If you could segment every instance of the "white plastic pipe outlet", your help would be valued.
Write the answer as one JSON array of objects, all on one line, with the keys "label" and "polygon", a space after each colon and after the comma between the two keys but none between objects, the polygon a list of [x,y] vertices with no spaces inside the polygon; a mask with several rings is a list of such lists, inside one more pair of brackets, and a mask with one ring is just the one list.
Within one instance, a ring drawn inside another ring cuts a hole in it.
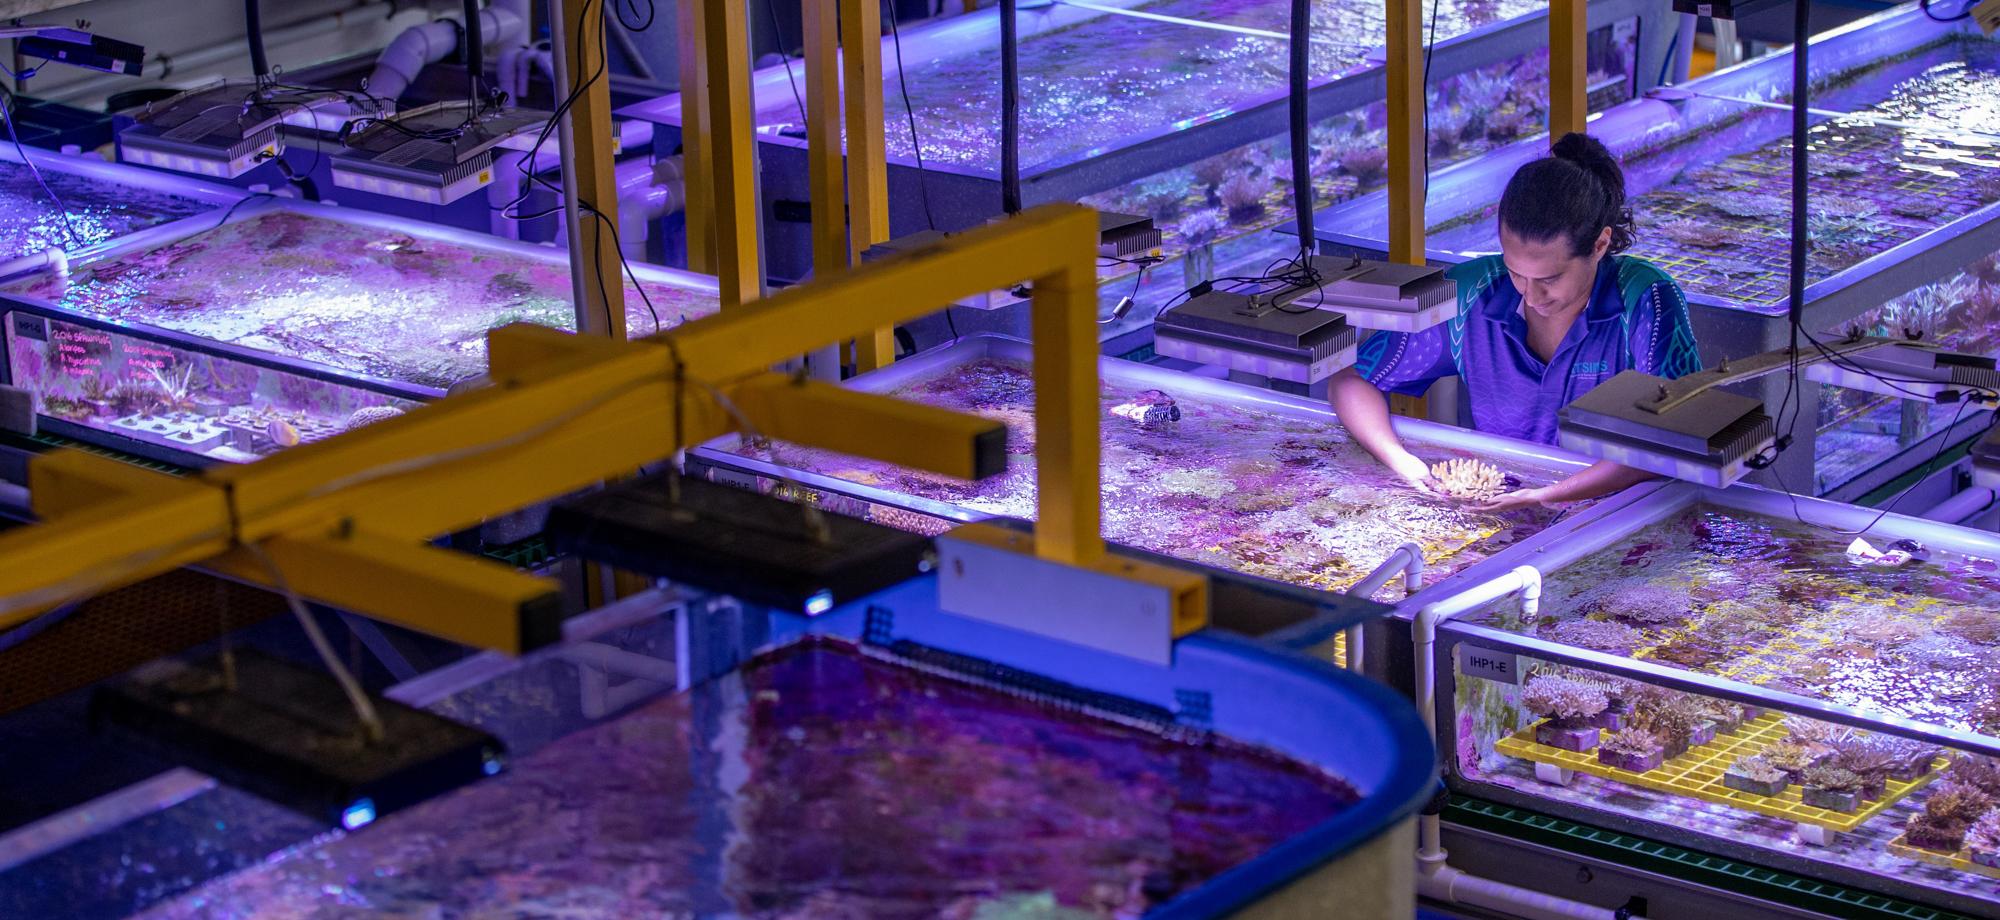
[{"label": "white plastic pipe outlet", "polygon": [[[1400,572],[1405,578],[1406,597],[1415,595],[1421,588],[1426,565],[1421,546],[1412,542],[1406,542],[1393,551],[1375,570],[1345,592],[1346,595],[1369,599]],[[1365,651],[1362,625],[1356,625],[1345,632],[1345,667],[1352,672],[1359,673],[1365,662]]]},{"label": "white plastic pipe outlet", "polygon": [[[367,89],[372,95],[389,100],[399,99],[425,67],[442,60],[458,47],[462,28],[457,19],[444,18],[407,29],[396,37],[382,52],[368,80]],[[528,12],[527,0],[493,0],[492,4],[481,12],[481,32],[488,48],[510,49],[523,45],[527,34]]]},{"label": "white plastic pipe outlet", "polygon": [[[1420,896],[1441,902],[1473,906],[1531,920],[1620,920],[1615,911],[1468,874],[1449,865],[1442,843],[1441,820],[1436,814],[1421,815],[1418,824],[1418,888]],[[1525,564],[1454,597],[1423,607],[1413,621],[1412,630],[1417,705],[1421,716],[1436,739],[1436,666],[1434,655],[1438,628],[1445,622],[1499,600],[1518,594],[1524,619],[1538,614],[1543,585],[1541,571]]]}]

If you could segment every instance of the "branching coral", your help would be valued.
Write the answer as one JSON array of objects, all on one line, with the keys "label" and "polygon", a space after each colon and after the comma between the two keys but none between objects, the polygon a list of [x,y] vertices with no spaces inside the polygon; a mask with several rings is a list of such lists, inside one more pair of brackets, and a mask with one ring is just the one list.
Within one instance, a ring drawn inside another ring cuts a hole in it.
[{"label": "branching coral", "polygon": [[1960,754],[1953,759],[1946,773],[1946,779],[1980,790],[1990,796],[2000,797],[2000,760],[1973,754]]},{"label": "branching coral", "polygon": [[1734,772],[1758,783],[1773,783],[1788,778],[1787,772],[1776,766],[1759,754],[1737,759],[1729,769]]},{"label": "branching coral", "polygon": [[1615,753],[1644,757],[1662,749],[1663,745],[1660,737],[1651,731],[1641,728],[1629,727],[1609,734],[1601,743],[1601,748]]},{"label": "branching coral", "polygon": [[1993,799],[1977,789],[1950,782],[1936,784],[1925,800],[1923,809],[1909,817],[1904,826],[1905,840],[1912,845],[1946,852],[1955,851],[1963,844],[1969,828],[1993,806]]},{"label": "branching coral", "polygon": [[1973,823],[1965,834],[1964,846],[1975,855],[1985,854],[1989,856],[2000,849],[2000,810],[1994,810],[1987,813]]},{"label": "branching coral", "polygon": [[1490,499],[1506,491],[1506,477],[1497,467],[1473,458],[1454,458],[1433,465],[1430,471],[1437,490],[1448,497],[1473,500]]},{"label": "branching coral", "polygon": [[1341,169],[1353,177],[1360,183],[1365,185],[1381,177],[1385,170],[1387,153],[1385,147],[1380,144],[1378,136],[1372,142],[1350,148],[1340,152],[1338,161]]},{"label": "branching coral", "polygon": [[1701,698],[1690,694],[1648,688],[1635,703],[1631,721],[1634,726],[1651,731],[1671,746],[1688,742],[1701,724],[1708,721]]},{"label": "branching coral", "polygon": [[1807,768],[1803,773],[1802,782],[1806,786],[1828,792],[1841,793],[1861,791],[1865,784],[1864,778],[1849,770],[1829,764]]},{"label": "branching coral", "polygon": [[1183,217],[1176,226],[1176,230],[1185,245],[1189,247],[1197,247],[1213,242],[1227,225],[1227,220],[1222,212],[1214,209],[1202,209],[1190,213]]},{"label": "branching coral", "polygon": [[1556,623],[1541,630],[1543,635],[1553,641],[1576,647],[1622,654],[1627,654],[1642,641],[1641,633],[1632,627],[1613,621],[1590,619],[1574,619]]},{"label": "branching coral", "polygon": [[1561,723],[1574,723],[1594,717],[1608,707],[1608,701],[1602,690],[1579,681],[1555,675],[1542,675],[1531,679],[1523,689],[1520,700],[1522,707],[1537,716]]},{"label": "branching coral", "polygon": [[1808,746],[1832,746],[1842,741],[1851,734],[1849,730],[1834,723],[1794,715],[1785,717],[1783,724],[1790,739]]},{"label": "branching coral", "polygon": [[1718,724],[1737,725],[1745,720],[1745,708],[1741,705],[1725,699],[1706,697],[1700,697],[1700,711],[1707,720]]},{"label": "branching coral", "polygon": [[1831,764],[1848,770],[1871,782],[1876,782],[1887,776],[1902,764],[1902,758],[1894,747],[1883,743],[1879,736],[1850,736],[1835,744]]},{"label": "branching coral", "polygon": [[1261,174],[1239,173],[1223,183],[1219,190],[1219,200],[1231,220],[1241,222],[1250,220],[1262,214],[1265,210],[1264,197],[1271,192],[1273,185],[1271,179]]},{"label": "branching coral", "polygon": [[1816,758],[1815,752],[1805,746],[1791,742],[1776,742],[1764,748],[1760,755],[1765,761],[1778,768],[1790,772],[1799,772],[1811,766]]}]

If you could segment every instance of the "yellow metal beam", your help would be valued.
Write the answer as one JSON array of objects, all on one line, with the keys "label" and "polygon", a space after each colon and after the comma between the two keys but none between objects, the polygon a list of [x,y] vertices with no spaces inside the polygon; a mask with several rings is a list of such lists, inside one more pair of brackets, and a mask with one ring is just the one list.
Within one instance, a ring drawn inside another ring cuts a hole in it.
[{"label": "yellow metal beam", "polygon": [[[1005,425],[987,419],[780,374],[771,374],[749,380],[734,390],[731,399],[759,434],[785,441],[811,444],[840,453],[865,455],[896,465],[969,480],[996,475],[1004,470]],[[861,417],[872,421],[867,427],[854,424]]]},{"label": "yellow metal beam", "polygon": [[849,253],[843,169],[839,45],[836,0],[803,0],[802,8],[805,62],[805,97],[808,145],[807,160],[811,213],[813,265],[815,276],[825,276],[848,266]]},{"label": "yellow metal beam", "polygon": [[580,245],[573,259],[572,271],[585,273],[582,302],[577,309],[580,331],[623,341],[626,337],[624,290],[619,249],[614,238],[618,207],[609,83],[599,72],[605,67],[604,12],[593,0],[562,0],[560,11],[571,42],[566,42],[567,87],[584,89],[568,111],[579,208],[604,215],[602,220],[586,217],[579,220]]},{"label": "yellow metal beam", "polygon": [[717,276],[724,310],[759,299],[763,289],[759,235],[760,212],[755,171],[753,105],[750,88],[746,18],[747,5],[737,0],[702,0],[708,87],[709,156],[714,176],[713,188],[716,224]]},{"label": "yellow metal beam", "polygon": [[1587,0],[1551,0],[1549,15],[1550,83],[1550,138],[1552,143],[1567,133],[1585,131],[1587,126]]},{"label": "yellow metal beam", "polygon": [[678,12],[682,150],[685,198],[683,203],[688,269],[709,275],[716,273],[714,197],[712,193],[714,174],[707,154],[709,126],[707,112],[708,94],[703,3],[695,2],[675,3]]},{"label": "yellow metal beam", "polygon": [[[852,261],[859,262],[862,251],[891,238],[887,190],[881,11],[879,0],[838,0],[844,83],[848,218]],[[856,370],[864,372],[888,365],[894,360],[893,328],[883,325],[856,337]]]},{"label": "yellow metal beam", "polygon": [[[932,247],[801,286],[746,308],[698,320],[640,342],[559,341],[554,333],[511,326],[492,334],[498,384],[248,465],[217,468],[187,480],[156,473],[112,473],[64,454],[35,461],[37,481],[51,485],[48,522],[0,534],[0,629],[72,595],[113,588],[184,565],[217,558],[228,571],[268,584],[237,552],[246,543],[279,551],[284,569],[355,611],[508,652],[536,639],[524,620],[539,596],[531,581],[497,577],[486,563],[446,566],[419,541],[525,505],[574,491],[738,427],[722,402],[735,401],[773,434],[948,471],[962,470],[994,423],[932,410],[916,411],[771,378],[768,364],[868,328],[915,318],[937,302],[1030,279],[1034,291],[1042,503],[1036,553],[1070,565],[1108,566],[1098,534],[1098,404],[1094,339],[1095,216],[1087,208],[1067,205],[1039,208]],[[894,433],[914,424],[924,440],[965,437],[967,443],[884,447]],[[435,568],[444,584],[419,589],[411,582]],[[843,427],[827,423],[835,410],[855,413]]]},{"label": "yellow metal beam", "polygon": [[1425,87],[1422,62],[1423,4],[1418,0],[1387,0],[1386,64],[1387,74],[1387,192],[1389,203],[1389,254],[1392,261],[1415,265],[1425,263],[1425,192],[1424,151],[1426,142],[1423,121]]},{"label": "yellow metal beam", "polygon": [[[550,581],[474,555],[436,548],[411,541],[358,532],[310,537],[274,537],[260,546],[293,590],[333,606],[422,631],[454,642],[514,654],[559,640],[562,607],[560,594]],[[260,582],[272,581],[269,567],[254,554],[239,548],[211,561],[210,567],[231,577]]]}]

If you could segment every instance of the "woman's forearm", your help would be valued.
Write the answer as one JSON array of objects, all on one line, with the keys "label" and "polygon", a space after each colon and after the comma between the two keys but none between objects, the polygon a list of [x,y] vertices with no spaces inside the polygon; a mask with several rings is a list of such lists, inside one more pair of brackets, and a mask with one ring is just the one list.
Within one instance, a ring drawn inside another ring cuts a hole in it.
[{"label": "woman's forearm", "polygon": [[1380,461],[1386,463],[1407,452],[1393,430],[1386,396],[1370,382],[1351,369],[1337,373],[1330,381],[1329,394],[1332,405],[1342,424],[1359,443]]},{"label": "woman's forearm", "polygon": [[1546,502],[1566,502],[1587,500],[1614,493],[1630,486],[1656,478],[1654,474],[1608,461],[1601,460],[1578,472],[1545,488],[1542,492],[1542,500]]}]

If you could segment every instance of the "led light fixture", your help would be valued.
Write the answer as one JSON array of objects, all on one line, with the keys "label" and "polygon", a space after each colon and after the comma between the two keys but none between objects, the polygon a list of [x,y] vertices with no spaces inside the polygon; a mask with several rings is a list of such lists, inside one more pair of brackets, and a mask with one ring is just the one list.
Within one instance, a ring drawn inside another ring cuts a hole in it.
[{"label": "led light fixture", "polygon": [[629,482],[556,505],[547,526],[559,550],[629,570],[662,577],[761,606],[813,616],[907,580],[932,569],[932,548],[927,538],[845,516],[826,514],[810,520],[799,503],[683,476],[676,489],[664,474]]},{"label": "led light fixture", "polygon": [[0,27],[0,39],[16,39],[16,53],[25,58],[47,60],[91,70],[114,74],[139,75],[143,67],[144,49],[139,45],[95,35],[78,28],[24,24]]},{"label": "led light fixture", "polygon": [[1342,314],[1328,310],[1285,306],[1275,297],[1212,290],[1161,314],[1154,324],[1155,350],[1161,355],[1302,384],[1316,383],[1355,363],[1357,332]]},{"label": "led light fixture", "polygon": [[1902,398],[1919,398],[1951,403],[1960,398],[1990,399],[1986,394],[2000,392],[2000,372],[1993,357],[1949,352],[1912,343],[1881,346],[1812,365],[1805,370],[1807,378],[1824,384]]},{"label": "led light fixture", "polygon": [[381,118],[366,119],[350,124],[343,150],[331,159],[335,186],[430,204],[448,204],[492,182],[493,149],[541,128],[550,116],[545,112],[478,105],[463,100],[435,103]]},{"label": "led light fixture", "polygon": [[329,674],[283,661],[250,648],[238,647],[225,659],[218,655],[188,662],[168,659],[146,665],[94,693],[89,711],[93,725],[220,779],[328,823],[351,829],[496,772],[504,757],[504,743],[488,733],[393,700],[370,696],[385,736],[370,741],[343,690]]},{"label": "led light fixture", "polygon": [[[1149,217],[1099,211],[1099,256],[1107,258],[1134,259],[1153,253],[1162,242],[1162,234]],[[863,261],[876,261],[901,253],[918,251],[941,242],[948,237],[948,233],[926,229],[871,246],[862,253]],[[1031,287],[1025,283],[1008,288],[978,293],[953,301],[951,305],[983,310],[996,310],[1026,301],[1031,297]],[[1121,304],[1120,319],[1131,304]]]},{"label": "led light fixture", "polygon": [[1310,261],[1310,268],[1320,280],[1315,285],[1301,285],[1278,299],[1295,307],[1310,307],[1340,311],[1353,326],[1365,329],[1414,332],[1438,325],[1457,315],[1456,285],[1441,269],[1390,262],[1315,255]]},{"label": "led light fixture", "polygon": [[277,129],[286,117],[287,107],[266,101],[255,85],[223,82],[199,88],[147,106],[134,125],[119,134],[120,159],[136,164],[223,179],[237,178],[282,151]]},{"label": "led light fixture", "polygon": [[1704,390],[1664,413],[1652,407],[1670,381],[1629,369],[1598,385],[1559,411],[1559,443],[1566,449],[1666,476],[1717,487],[1726,486],[1748,474],[1751,460],[1775,444],[1775,426],[1760,400],[1713,389]]}]

